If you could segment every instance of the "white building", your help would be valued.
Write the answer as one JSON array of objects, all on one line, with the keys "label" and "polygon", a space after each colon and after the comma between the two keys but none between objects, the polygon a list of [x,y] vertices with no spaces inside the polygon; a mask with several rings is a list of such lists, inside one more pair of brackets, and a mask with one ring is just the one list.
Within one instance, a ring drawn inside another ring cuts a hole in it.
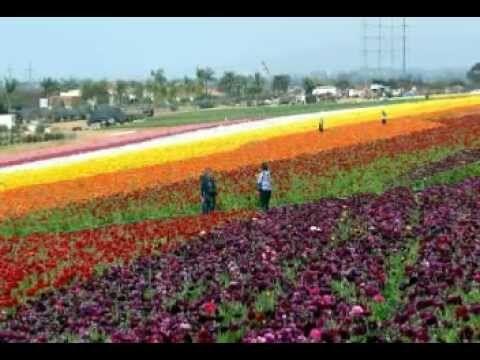
[{"label": "white building", "polygon": [[334,86],[318,86],[312,91],[312,95],[318,97],[336,97],[340,94],[339,93],[338,89]]},{"label": "white building", "polygon": [[64,92],[60,92],[60,97],[81,97],[81,90],[79,89],[75,89]]},{"label": "white building", "polygon": [[15,121],[16,117],[15,114],[1,114],[0,117],[0,126],[5,126],[9,129],[10,129],[15,125]]},{"label": "white building", "polygon": [[356,98],[361,97],[362,97],[363,93],[363,91],[358,89],[356,89],[350,88],[352,89],[348,89],[348,97]]},{"label": "white building", "polygon": [[39,107],[41,108],[45,108],[45,109],[49,107],[49,103],[48,98],[40,98],[39,101]]}]

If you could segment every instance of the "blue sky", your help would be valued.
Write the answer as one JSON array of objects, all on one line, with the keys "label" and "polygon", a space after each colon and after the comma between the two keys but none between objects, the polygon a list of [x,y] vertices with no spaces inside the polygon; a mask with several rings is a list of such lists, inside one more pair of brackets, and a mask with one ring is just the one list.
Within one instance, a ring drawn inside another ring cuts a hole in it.
[{"label": "blue sky", "polygon": [[[152,68],[164,67],[168,78],[193,74],[196,66],[210,65],[218,72],[229,70],[248,72],[258,71],[262,60],[266,61],[272,73],[286,72],[304,74],[319,70],[334,71],[354,69],[364,64],[361,55],[361,18],[18,18],[0,18],[0,33],[2,37],[2,55],[0,59],[0,76],[5,75],[10,65],[16,78],[26,79],[28,63],[32,61],[34,79],[49,76],[57,77],[130,78],[141,78],[146,76]],[[467,67],[480,60],[480,18],[409,18],[408,65],[417,68],[431,69]],[[390,58],[387,54],[384,59],[384,65],[390,65]],[[375,66],[376,61],[372,56],[370,63]],[[385,18],[384,23],[389,24],[390,18]],[[389,45],[388,35],[384,47]],[[396,64],[401,64],[398,57]],[[385,35],[390,33],[386,28]]]}]

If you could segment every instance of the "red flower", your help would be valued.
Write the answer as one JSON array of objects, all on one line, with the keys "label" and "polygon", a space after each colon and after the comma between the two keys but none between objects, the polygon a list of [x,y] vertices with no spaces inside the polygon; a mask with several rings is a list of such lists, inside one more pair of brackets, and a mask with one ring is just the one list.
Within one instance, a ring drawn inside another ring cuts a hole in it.
[{"label": "red flower", "polygon": [[216,312],[217,307],[215,303],[211,301],[208,302],[203,304],[202,306],[202,310],[206,315],[210,316],[214,316]]},{"label": "red flower", "polygon": [[469,311],[467,307],[463,305],[462,306],[458,306],[456,309],[456,317],[459,319],[468,320],[469,316]]}]

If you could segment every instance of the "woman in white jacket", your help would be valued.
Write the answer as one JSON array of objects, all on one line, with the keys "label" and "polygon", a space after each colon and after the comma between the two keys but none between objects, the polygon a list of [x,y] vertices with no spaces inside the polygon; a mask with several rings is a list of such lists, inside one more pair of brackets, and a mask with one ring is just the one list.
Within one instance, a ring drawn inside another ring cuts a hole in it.
[{"label": "woman in white jacket", "polygon": [[271,175],[267,163],[262,163],[261,170],[257,178],[257,188],[259,192],[259,196],[261,208],[265,211],[268,211],[269,207],[269,203],[271,196],[272,187],[271,180]]}]

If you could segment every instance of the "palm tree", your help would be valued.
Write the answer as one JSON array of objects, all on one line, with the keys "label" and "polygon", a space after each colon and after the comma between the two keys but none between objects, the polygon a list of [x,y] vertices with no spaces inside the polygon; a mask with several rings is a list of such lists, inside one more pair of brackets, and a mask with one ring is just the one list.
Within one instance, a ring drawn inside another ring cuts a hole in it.
[{"label": "palm tree", "polygon": [[159,69],[151,71],[151,75],[153,78],[154,82],[158,83],[160,85],[165,85],[165,84],[167,81],[167,79],[164,73],[164,70],[160,68]]},{"label": "palm tree", "polygon": [[205,96],[208,96],[208,82],[214,80],[214,70],[208,67],[203,69],[201,68],[197,68],[196,75],[199,82],[203,85],[205,93],[204,92]]},{"label": "palm tree", "polygon": [[230,71],[224,73],[224,74],[221,79],[220,77],[219,83],[219,87],[229,95],[232,96],[235,85],[235,78],[236,76],[234,72]]},{"label": "palm tree", "polygon": [[47,97],[49,97],[53,92],[58,90],[59,88],[59,83],[53,79],[48,77],[48,78],[43,79],[40,84],[42,87],[44,92],[44,96]]},{"label": "palm tree", "polygon": [[116,89],[117,101],[118,101],[121,106],[128,86],[128,84],[127,82],[122,80],[118,80],[116,83]]}]

